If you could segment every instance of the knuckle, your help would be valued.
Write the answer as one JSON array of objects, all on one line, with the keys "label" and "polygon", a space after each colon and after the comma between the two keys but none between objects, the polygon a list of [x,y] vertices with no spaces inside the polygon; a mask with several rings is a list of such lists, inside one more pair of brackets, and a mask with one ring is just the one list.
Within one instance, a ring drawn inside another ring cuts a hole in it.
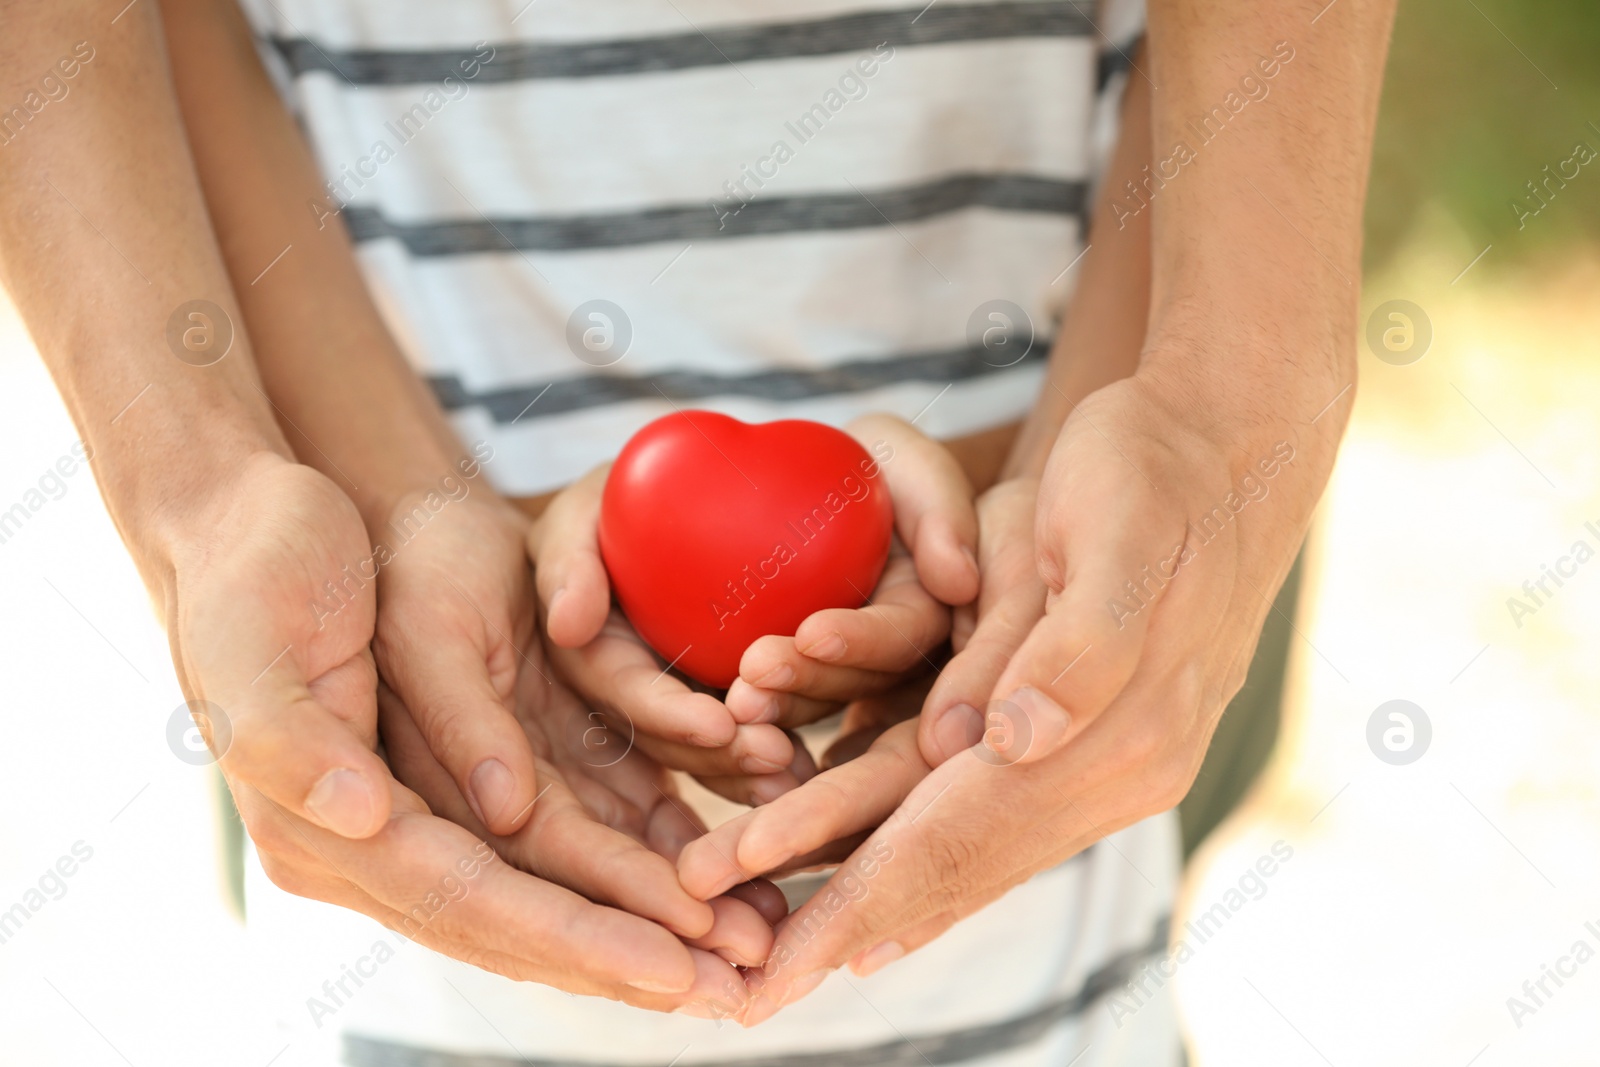
[{"label": "knuckle", "polygon": [[1138,800],[1144,814],[1152,814],[1175,807],[1187,794],[1199,772],[1205,753],[1209,728],[1202,715],[1199,703],[1200,685],[1198,678],[1191,674],[1180,680],[1171,698],[1172,716],[1141,716],[1141,743],[1149,747],[1138,761]]},{"label": "knuckle", "polygon": [[[1076,719],[1094,715],[1107,707],[1124,689],[1137,666],[1137,649],[1130,649],[1125,642],[1114,642],[1109,645],[1074,639],[1060,645],[1055,658],[1063,666],[1055,668],[1060,678],[1053,685],[1043,687],[1046,692],[1052,691],[1065,710]],[[1081,662],[1073,662],[1081,655]]]},{"label": "knuckle", "polygon": [[284,765],[297,766],[302,757],[290,750],[281,731],[273,729],[268,721],[254,711],[245,711],[233,716],[230,721],[232,732],[228,747],[217,759],[218,766],[229,780],[236,780],[247,785],[260,785],[268,769]]},{"label": "knuckle", "polygon": [[1120,740],[1116,748],[1116,765],[1124,771],[1147,770],[1160,759],[1168,742],[1170,731],[1169,724],[1160,716],[1153,714],[1134,715],[1124,726]]},{"label": "knuckle", "polygon": [[1065,589],[1068,577],[1067,569],[1060,560],[1060,555],[1051,536],[1051,531],[1046,523],[1042,522],[1035,532],[1033,566],[1050,593],[1059,594]]},{"label": "knuckle", "polygon": [[468,713],[460,706],[448,703],[435,702],[425,707],[420,724],[428,741],[429,748],[441,762],[448,766],[453,760],[467,758],[471,754],[469,750],[475,734],[470,726]]},{"label": "knuckle", "polygon": [[812,802],[817,804],[812,816],[818,823],[830,828],[839,825],[847,819],[856,806],[856,799],[835,781],[826,776],[819,776],[814,782]]},{"label": "knuckle", "polygon": [[927,862],[919,867],[925,897],[942,901],[952,885],[958,882],[964,872],[974,871],[983,858],[983,850],[979,844],[959,831],[926,836],[921,844]]}]

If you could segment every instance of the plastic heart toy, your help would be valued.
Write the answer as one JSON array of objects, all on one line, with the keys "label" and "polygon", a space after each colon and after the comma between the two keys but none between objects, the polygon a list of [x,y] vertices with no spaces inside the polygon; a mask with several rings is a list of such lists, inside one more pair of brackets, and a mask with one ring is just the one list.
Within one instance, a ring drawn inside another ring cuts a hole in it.
[{"label": "plastic heart toy", "polygon": [[600,548],[617,600],[639,634],[660,656],[699,682],[723,689],[737,677],[741,655],[756,638],[771,634],[792,636],[805,617],[821,609],[860,607],[873,590],[887,560],[893,524],[892,507],[880,464],[893,456],[887,445],[875,448],[876,459],[845,433],[821,424],[795,419],[752,425],[715,413],[686,410],[652,421],[631,438],[612,466],[603,495],[599,532]]}]

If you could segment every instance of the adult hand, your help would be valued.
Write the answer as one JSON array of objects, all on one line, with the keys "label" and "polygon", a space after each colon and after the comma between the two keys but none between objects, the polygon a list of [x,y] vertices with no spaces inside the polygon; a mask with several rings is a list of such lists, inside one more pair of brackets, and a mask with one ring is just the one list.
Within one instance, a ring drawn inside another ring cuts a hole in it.
[{"label": "adult hand", "polygon": [[[850,858],[839,878],[860,874],[863,858],[906,845],[879,829],[887,820],[914,825],[945,789],[921,787],[931,772],[940,783],[949,783],[950,771],[933,769],[919,744],[919,732],[926,730],[927,709],[961,701],[963,691],[980,685],[985,691],[1043,612],[1044,588],[1035,568],[1031,534],[1037,496],[1036,482],[1017,478],[992,487],[977,500],[978,554],[983,583],[976,603],[957,610],[952,643],[955,654],[942,674],[849,706],[844,729],[824,759],[825,772],[771,804],[725,823],[683,849],[678,870],[688,892],[706,899],[758,874],[781,873]],[[713,1012],[753,1024],[774,1012],[797,972],[774,953],[760,972],[750,972],[750,983],[760,994],[734,1004],[725,997],[712,1003]],[[971,737],[964,733],[952,742],[962,749],[977,742],[982,725],[975,723]]]},{"label": "adult hand", "polygon": [[395,781],[377,754],[377,675],[369,647],[376,617],[372,586],[354,586],[337,611],[328,610],[328,587],[371,554],[370,542],[354,507],[332,483],[308,468],[262,452],[189,519],[205,535],[186,538],[175,556],[163,602],[168,605],[167,629],[180,679],[191,699],[210,702],[199,717],[270,879],[288,891],[358,910],[439,951],[508,976],[666,1010],[725,987],[731,967],[710,953],[690,950],[673,933],[645,919],[603,906],[502,863],[469,831],[431,814],[421,798]]},{"label": "adult hand", "polygon": [[771,946],[772,926],[788,912],[782,894],[769,882],[748,882],[703,903],[685,893],[672,865],[685,845],[705,833],[704,825],[681,803],[670,774],[612,732],[561,684],[549,684],[536,642],[516,687],[516,713],[534,754],[542,788],[530,818],[509,836],[489,833],[428,744],[409,709],[384,685],[379,690],[380,724],[388,758],[398,778],[418,790],[434,812],[485,838],[500,857],[522,870],[579,892],[589,899],[659,922],[695,947],[710,950],[737,966],[753,966],[764,960]]},{"label": "adult hand", "polygon": [[[1010,596],[987,587],[1015,610],[987,612],[930,697],[921,719],[919,750],[935,769],[912,788],[896,812],[855,853],[856,858],[886,849],[895,861],[878,866],[870,896],[835,915],[809,940],[789,934],[811,906],[798,910],[780,929],[765,987],[744,1017],[756,1022],[810,987],[809,976],[850,962],[864,974],[912,950],[1015,885],[1126,825],[1174,805],[1193,781],[1218,716],[1242,681],[1272,597],[1292,562],[1331,464],[1341,418],[1319,415],[1344,393],[1331,379],[1282,383],[1271,406],[1202,398],[1195,386],[1142,374],[1095,393],[1078,407],[1054,449],[1040,495],[1036,534],[1041,588],[1015,572]],[[1026,529],[1014,530],[1011,550],[1036,558]],[[1262,410],[1291,410],[1295,418],[1262,419]]]},{"label": "adult hand", "polygon": [[[669,778],[632,748],[632,739],[611,737],[564,686],[554,680],[536,632],[529,564],[524,549],[528,521],[485,486],[472,487],[478,471],[466,460],[465,478],[446,478],[437,490],[406,495],[374,539],[384,546],[374,647],[380,674],[381,735],[397,779],[420,794],[434,813],[488,839],[502,858],[542,878],[658,923],[696,945],[718,950],[737,963],[760,962],[770,942],[771,926],[746,903],[729,898],[703,905],[680,889],[671,862],[686,841],[704,831],[676,802]],[[538,789],[523,805],[517,788]]]},{"label": "adult hand", "polygon": [[709,899],[747,883],[758,874],[776,876],[836,862],[848,856],[870,831],[886,820],[930,769],[918,749],[915,716],[927,689],[926,684],[854,703],[846,710],[844,729],[823,760],[824,770],[811,780],[769,804],[737,816],[686,845],[677,859],[683,887],[696,898]]}]

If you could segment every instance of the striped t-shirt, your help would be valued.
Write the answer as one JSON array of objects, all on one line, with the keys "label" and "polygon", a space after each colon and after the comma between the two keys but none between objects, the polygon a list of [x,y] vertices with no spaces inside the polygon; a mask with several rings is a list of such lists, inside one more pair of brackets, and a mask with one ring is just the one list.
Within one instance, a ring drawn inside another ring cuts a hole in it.
[{"label": "striped t-shirt", "polygon": [[1105,10],[1062,0],[864,4],[855,0],[459,0],[444,5],[379,0],[244,0],[268,57],[329,181],[325,195],[306,207],[326,224],[342,219],[391,330],[467,439],[493,445],[489,476],[505,492],[526,496],[558,487],[613,456],[633,430],[676,407],[711,408],[751,422],[791,416],[839,424],[867,411],[897,412],[937,438],[960,436],[1020,419],[1035,398],[1055,318],[1075,276],[1092,177],[1107,146],[1106,102],[1142,25],[1141,0],[1112,0]]},{"label": "striped t-shirt", "polygon": [[[1034,401],[1055,320],[1074,278],[1093,179],[1109,148],[1117,91],[1143,16],[1139,1],[919,0],[906,7],[837,0],[241,0],[329,183],[307,211],[347,227],[386,322],[467,439],[493,445],[489,474],[503,492],[531,495],[562,485],[615,454],[633,430],[676,407],[712,408],[751,422],[798,416],[838,425],[863,412],[894,411],[941,438],[1016,421]],[[251,865],[250,916],[256,948],[318,980],[351,970],[364,977],[330,1003],[322,995],[267,1010],[289,1044],[280,1067],[512,1067],[529,1064],[912,1065],[929,1062],[985,1067],[1170,1065],[1179,1058],[1171,1002],[1158,990],[1131,1020],[1107,1011],[1107,996],[1163,949],[1177,871],[1175,822],[1161,815],[1029,881],[909,958],[864,979],[838,973],[804,1001],[750,1032],[511,982],[401,941],[362,916],[287,896]]]}]

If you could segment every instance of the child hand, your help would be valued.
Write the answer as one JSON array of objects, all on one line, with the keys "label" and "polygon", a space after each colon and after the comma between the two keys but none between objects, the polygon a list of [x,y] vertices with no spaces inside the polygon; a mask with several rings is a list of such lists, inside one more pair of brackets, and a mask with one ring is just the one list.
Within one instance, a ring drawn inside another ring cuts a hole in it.
[{"label": "child hand", "polygon": [[759,723],[741,724],[717,697],[695,690],[667,670],[611,601],[609,583],[597,543],[601,499],[609,464],[596,469],[558,494],[529,532],[528,543],[552,664],[565,681],[620,734],[623,744],[635,744],[644,754],[669,767],[696,775],[703,784],[731,800],[754,805],[774,799],[814,773],[808,753],[777,726]]},{"label": "child hand", "polygon": [[741,724],[775,723],[790,728],[824,717],[850,701],[890,689],[909,677],[938,670],[937,651],[951,633],[951,607],[970,603],[978,596],[977,526],[971,485],[953,454],[903,420],[887,415],[870,415],[854,421],[845,429],[874,455],[889,454],[879,461],[894,505],[896,540],[886,567],[866,606],[859,609],[829,609],[809,615],[793,637],[770,636],[754,641],[741,658],[740,675],[727,692],[726,706]]}]

